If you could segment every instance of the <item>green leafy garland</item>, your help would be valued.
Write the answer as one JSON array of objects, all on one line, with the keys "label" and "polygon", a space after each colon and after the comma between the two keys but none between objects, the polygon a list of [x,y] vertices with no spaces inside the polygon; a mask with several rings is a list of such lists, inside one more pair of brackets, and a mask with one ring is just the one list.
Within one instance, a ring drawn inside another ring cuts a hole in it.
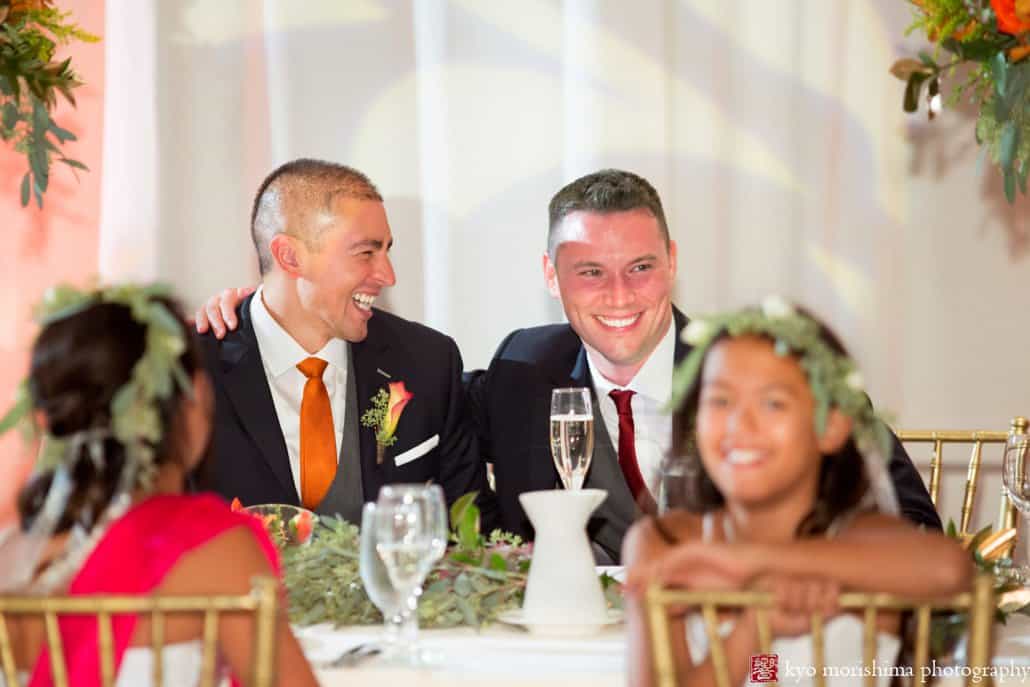
[{"label": "green leafy garland", "polygon": [[[531,548],[517,536],[495,530],[485,539],[479,532],[479,511],[474,502],[476,494],[472,493],[459,498],[451,507],[451,549],[428,576],[418,607],[419,623],[424,628],[445,628],[465,625],[479,627],[492,621],[501,612],[518,608],[521,604],[530,565]],[[339,518],[320,518],[311,544],[282,549],[285,584],[289,595],[291,623],[306,625],[328,622],[337,626],[382,623],[382,615],[365,593],[359,572],[359,529]],[[605,573],[600,580],[610,605],[621,606],[620,585]]]},{"label": "green leafy garland", "polygon": [[29,167],[21,182],[21,204],[26,207],[33,195],[39,207],[43,204],[42,196],[48,188],[52,159],[56,160],[76,170],[87,170],[86,165],[62,154],[60,145],[77,139],[73,133],[57,125],[50,116],[57,104],[59,94],[74,106],[73,90],[82,84],[72,67],[70,58],[60,61],[54,59],[57,47],[74,41],[97,42],[99,38],[83,30],[69,20],[70,13],[53,8],[50,0],[0,0],[0,139],[13,145],[14,149],[26,156]]},{"label": "green leafy garland", "polygon": [[902,105],[906,112],[916,112],[924,92],[928,105],[928,115],[932,119],[945,101],[941,93],[943,81],[953,76],[957,67],[964,64],[974,65],[968,77],[951,88],[945,102],[952,106],[965,97],[980,110],[975,130],[977,141],[1002,172],[1006,199],[1014,203],[1017,188],[1026,196],[1030,165],[1030,58],[1030,21],[1023,18],[1023,0],[910,0],[916,19],[908,31],[921,29],[937,47],[933,54],[925,51],[919,53],[919,59],[906,58],[896,61],[890,72],[906,83]]}]

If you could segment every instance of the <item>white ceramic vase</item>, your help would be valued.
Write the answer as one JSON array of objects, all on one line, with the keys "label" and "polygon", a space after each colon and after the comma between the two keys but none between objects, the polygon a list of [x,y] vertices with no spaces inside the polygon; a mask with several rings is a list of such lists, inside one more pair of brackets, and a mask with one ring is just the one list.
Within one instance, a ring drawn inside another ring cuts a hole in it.
[{"label": "white ceramic vase", "polygon": [[520,495],[519,499],[535,528],[532,560],[523,605],[523,616],[527,624],[562,626],[594,626],[604,624],[608,615],[602,589],[595,567],[586,527],[590,515],[606,498],[608,492],[598,489],[554,490],[527,492]]}]

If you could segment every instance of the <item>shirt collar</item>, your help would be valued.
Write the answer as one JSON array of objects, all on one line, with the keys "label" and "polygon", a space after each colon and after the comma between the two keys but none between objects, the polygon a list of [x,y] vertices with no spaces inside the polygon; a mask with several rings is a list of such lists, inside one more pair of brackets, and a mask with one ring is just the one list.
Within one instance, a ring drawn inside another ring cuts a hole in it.
[{"label": "shirt collar", "polygon": [[333,337],[316,353],[310,354],[274,319],[263,302],[263,286],[259,286],[251,301],[250,309],[255,335],[265,368],[271,377],[278,377],[309,357],[317,357],[323,359],[331,366],[344,367],[347,359],[347,347],[343,340]]},{"label": "shirt collar", "polygon": [[662,404],[666,403],[671,398],[672,376],[674,365],[676,328],[674,319],[670,321],[669,328],[655,349],[638,372],[624,388],[612,383],[599,372],[588,348],[587,358],[592,380],[598,398],[607,397],[612,389],[628,389]]}]

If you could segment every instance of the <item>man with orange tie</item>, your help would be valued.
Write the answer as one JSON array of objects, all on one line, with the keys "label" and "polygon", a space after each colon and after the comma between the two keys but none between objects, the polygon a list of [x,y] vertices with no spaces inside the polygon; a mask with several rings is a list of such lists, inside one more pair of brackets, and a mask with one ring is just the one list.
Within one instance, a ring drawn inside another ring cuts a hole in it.
[{"label": "man with orange tie", "polygon": [[289,503],[359,522],[361,506],[385,483],[434,481],[443,487],[449,503],[469,491],[487,492],[485,471],[463,413],[462,362],[454,341],[435,331],[372,307],[383,289],[394,284],[395,276],[388,253],[393,241],[381,196],[370,180],[358,170],[329,162],[301,159],[282,165],[265,179],[255,197],[250,225],[263,281],[256,292],[242,301],[234,313],[240,326],[219,339],[210,331],[203,338],[217,399],[209,485],[227,498],[239,498],[243,504]]}]

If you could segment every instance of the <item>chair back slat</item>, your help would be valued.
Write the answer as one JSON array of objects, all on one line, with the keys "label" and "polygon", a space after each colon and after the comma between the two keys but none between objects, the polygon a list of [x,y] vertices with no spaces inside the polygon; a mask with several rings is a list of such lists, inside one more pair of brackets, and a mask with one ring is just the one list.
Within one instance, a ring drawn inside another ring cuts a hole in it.
[{"label": "chair back slat", "polygon": [[974,441],[971,455],[968,466],[961,514],[960,527],[960,531],[965,532],[969,531],[969,526],[977,489],[980,469],[981,455],[983,442],[979,440]]},{"label": "chair back slat", "polygon": [[6,621],[12,615],[43,616],[46,643],[50,656],[53,684],[57,687],[68,687],[68,675],[58,620],[59,615],[93,615],[97,620],[101,683],[106,686],[115,684],[114,648],[112,614],[149,613],[151,617],[154,683],[159,687],[163,684],[163,651],[166,643],[165,622],[167,614],[203,614],[203,653],[201,671],[201,684],[214,686],[217,681],[217,667],[218,627],[220,615],[226,613],[252,613],[255,621],[254,642],[250,683],[256,687],[271,687],[276,677],[276,626],[279,610],[278,582],[273,577],[261,576],[254,579],[252,593],[238,596],[147,596],[105,595],[48,597],[44,596],[0,596],[0,659],[6,684],[18,684],[13,644]]},{"label": "chair back slat", "polygon": [[[967,662],[969,666],[984,668],[990,664],[995,601],[993,576],[986,574],[977,575],[972,591],[941,599],[930,600],[909,598],[880,593],[842,593],[837,604],[842,611],[863,611],[863,664],[871,669],[876,663],[876,620],[878,610],[915,611],[917,621],[914,654],[913,675],[923,675],[922,668],[928,665],[931,611],[938,608],[969,613]],[[658,687],[672,687],[677,684],[677,674],[666,607],[673,604],[679,607],[700,607],[709,644],[709,654],[718,686],[728,685],[729,673],[723,641],[718,632],[717,615],[719,609],[755,608],[757,618],[775,603],[774,595],[766,592],[704,592],[663,589],[655,584],[646,591],[645,608],[650,632],[654,676]],[[812,616],[811,640],[815,684],[825,684],[825,629],[821,614]],[[973,675],[983,676],[984,671],[973,670],[965,684],[973,685]],[[865,684],[876,675],[866,674]],[[770,653],[769,648],[761,646],[762,653]]]},{"label": "chair back slat", "polygon": [[812,646],[813,666],[815,670],[814,683],[816,687],[825,687],[825,677],[824,673],[825,657],[825,641],[824,626],[822,614],[818,613],[814,613],[811,617],[811,640]]},{"label": "chair back slat", "polygon": [[13,654],[13,649],[7,625],[7,618],[4,613],[0,613],[0,664],[2,664],[3,673],[6,684],[11,685],[17,684],[17,670]]},{"label": "chair back slat", "polygon": [[56,687],[68,687],[67,667],[64,658],[64,652],[56,613],[52,610],[44,610],[44,620],[46,637],[51,663],[51,669],[53,681]]},{"label": "chair back slat", "polygon": [[927,666],[929,662],[929,649],[931,621],[931,608],[928,606],[920,606],[916,611],[916,630],[914,652],[914,671],[918,671],[921,676],[923,673],[923,668]]},{"label": "chair back slat", "polygon": [[164,662],[163,657],[165,622],[164,614],[156,609],[151,614],[151,642],[153,656],[155,657],[152,666],[152,676],[155,687],[163,687],[163,668]]},{"label": "chair back slat", "polygon": [[[862,649],[863,665],[872,669],[876,658],[876,645],[877,615],[875,607],[868,607],[864,609],[863,628],[863,645]],[[875,683],[875,677],[873,671],[871,670],[864,675],[864,682],[867,687],[874,687]]]},{"label": "chair back slat", "polygon": [[731,687],[729,671],[721,636],[719,631],[716,607],[711,602],[702,606],[702,613],[708,638],[717,687]]},{"label": "chair back slat", "polygon": [[756,618],[759,640],[759,646],[762,653],[767,654],[771,653],[772,635],[768,609],[764,607],[760,607],[756,609]]},{"label": "chair back slat", "polygon": [[215,687],[216,681],[216,666],[217,628],[218,620],[216,611],[212,609],[207,609],[204,614],[203,633],[203,651],[201,673],[201,687]]},{"label": "chair back slat", "polygon": [[272,687],[277,669],[275,648],[276,642],[276,624],[278,609],[278,586],[273,578],[266,577],[256,581],[253,591],[257,605],[256,631],[254,645],[254,657],[268,657],[264,660],[254,662],[254,668],[251,680],[252,687]]},{"label": "chair back slat", "polygon": [[98,647],[100,659],[101,683],[104,687],[114,687],[115,672],[114,663],[114,646],[111,613],[102,611],[98,615]]},{"label": "chair back slat", "polygon": [[930,495],[932,503],[936,509],[939,498],[940,484],[942,465],[942,441],[935,439],[931,463]]}]

